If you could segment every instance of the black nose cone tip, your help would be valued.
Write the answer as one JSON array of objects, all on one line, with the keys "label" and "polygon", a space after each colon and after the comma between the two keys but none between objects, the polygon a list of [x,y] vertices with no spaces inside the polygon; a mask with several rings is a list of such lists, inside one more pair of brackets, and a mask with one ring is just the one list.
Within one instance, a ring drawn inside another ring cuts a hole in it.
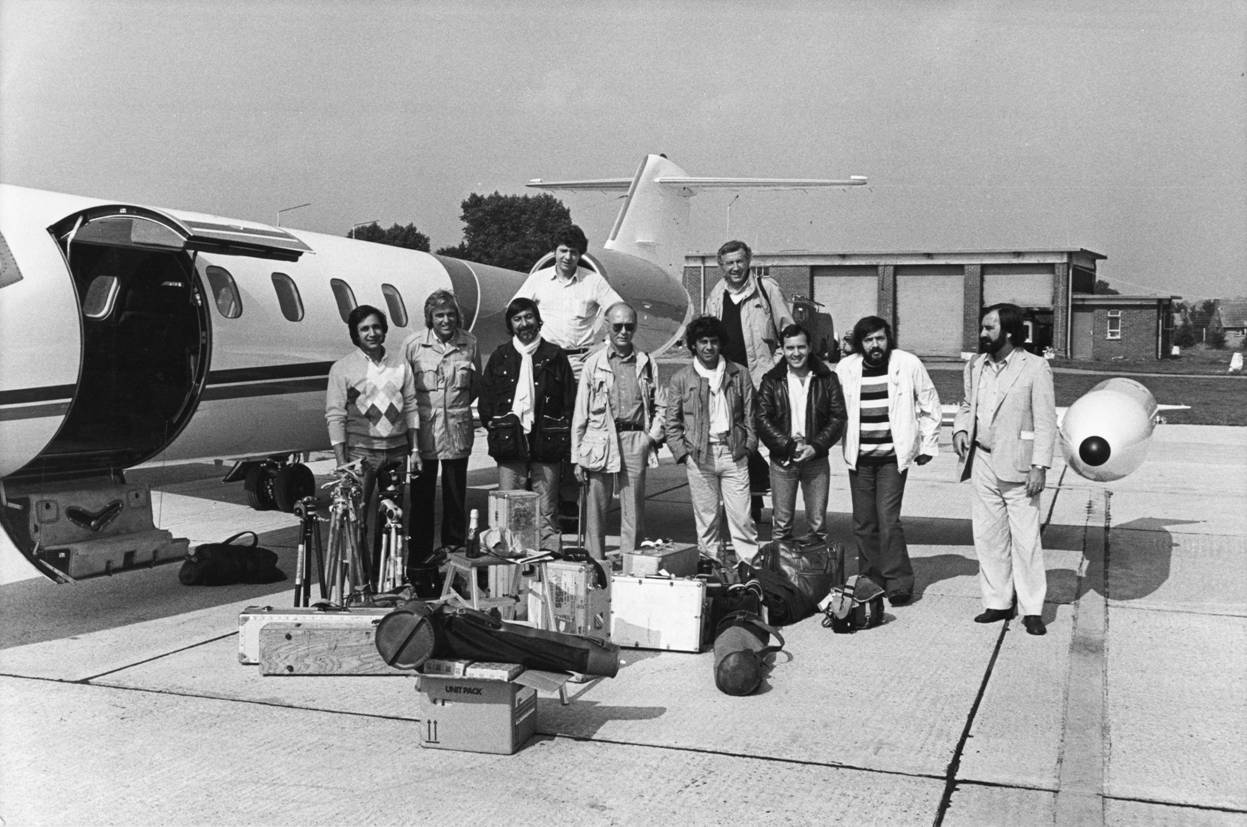
[{"label": "black nose cone tip", "polygon": [[1083,440],[1079,448],[1079,456],[1083,462],[1090,466],[1097,467],[1107,462],[1111,454],[1109,443],[1104,438],[1093,436]]}]

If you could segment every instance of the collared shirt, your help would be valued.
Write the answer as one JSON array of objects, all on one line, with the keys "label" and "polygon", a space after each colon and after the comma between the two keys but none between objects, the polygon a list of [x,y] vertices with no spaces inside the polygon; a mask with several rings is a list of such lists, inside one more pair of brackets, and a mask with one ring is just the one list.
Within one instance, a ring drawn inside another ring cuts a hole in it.
[{"label": "collared shirt", "polygon": [[644,426],[644,410],[636,370],[637,359],[635,347],[629,356],[620,355],[612,346],[607,349],[607,361],[611,368],[614,378],[609,402],[615,422],[639,426]]},{"label": "collared shirt", "polygon": [[1009,355],[998,361],[989,356],[985,361],[980,374],[977,399],[976,428],[975,440],[983,447],[989,450],[993,447],[991,443],[991,428],[998,402],[1000,389],[1000,378],[1016,351],[1010,351]]},{"label": "collared shirt", "polygon": [[807,403],[810,379],[812,372],[807,372],[804,379],[800,378],[790,369],[787,373],[787,384],[789,400],[791,435],[794,439],[805,439]]},{"label": "collared shirt", "polygon": [[565,349],[578,349],[591,346],[599,315],[613,304],[622,300],[618,293],[597,273],[581,266],[571,280],[564,281],[558,275],[555,267],[548,267],[531,274],[517,292],[516,297],[528,297],[538,304],[542,321],[541,337]]}]

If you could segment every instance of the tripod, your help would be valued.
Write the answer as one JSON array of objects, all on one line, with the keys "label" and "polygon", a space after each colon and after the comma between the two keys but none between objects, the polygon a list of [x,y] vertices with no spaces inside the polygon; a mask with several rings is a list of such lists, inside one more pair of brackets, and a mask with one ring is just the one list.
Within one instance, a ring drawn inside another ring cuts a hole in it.
[{"label": "tripod", "polygon": [[362,493],[361,481],[357,473],[361,463],[357,461],[338,468],[339,479],[324,486],[332,489],[330,516],[328,562],[324,575],[329,582],[329,602],[339,606],[363,602],[373,592],[367,566],[361,554],[359,510]]},{"label": "tripod", "polygon": [[[295,503],[294,514],[301,520],[301,531],[296,560],[296,570],[294,588],[294,607],[308,607],[310,603],[311,577],[315,573],[322,601],[327,599],[326,589],[325,564],[317,502],[315,496],[307,496]],[[311,554],[315,555],[315,572],[311,571]]]},{"label": "tripod", "polygon": [[406,581],[407,552],[402,531],[402,509],[395,503],[401,496],[396,492],[383,492],[378,512],[385,515],[385,526],[379,563],[377,589],[379,593],[392,592],[402,587]]}]

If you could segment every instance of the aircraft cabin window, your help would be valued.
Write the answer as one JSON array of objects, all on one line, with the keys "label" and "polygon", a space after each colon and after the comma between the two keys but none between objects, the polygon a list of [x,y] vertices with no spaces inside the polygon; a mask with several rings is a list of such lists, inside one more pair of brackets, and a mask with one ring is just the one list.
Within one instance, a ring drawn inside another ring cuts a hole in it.
[{"label": "aircraft cabin window", "polygon": [[90,284],[82,304],[82,311],[84,316],[94,319],[104,319],[112,312],[118,292],[119,284],[117,277],[102,275],[94,278]]},{"label": "aircraft cabin window", "polygon": [[229,319],[238,318],[242,312],[241,300],[234,279],[228,271],[220,267],[211,265],[206,268],[206,274],[216,307],[222,316]]},{"label": "aircraft cabin window", "polygon": [[292,322],[300,322],[304,317],[304,309],[300,294],[296,284],[286,273],[274,272],[271,277],[278,299],[281,312],[286,319]]},{"label": "aircraft cabin window", "polygon": [[340,279],[334,278],[330,282],[342,321],[346,323],[351,312],[357,305],[353,292],[349,285],[344,281]]},{"label": "aircraft cabin window", "polygon": [[397,326],[402,327],[406,327],[408,323],[408,318],[404,302],[400,293],[392,284],[382,284],[382,291],[385,297],[390,316],[390,320]]}]

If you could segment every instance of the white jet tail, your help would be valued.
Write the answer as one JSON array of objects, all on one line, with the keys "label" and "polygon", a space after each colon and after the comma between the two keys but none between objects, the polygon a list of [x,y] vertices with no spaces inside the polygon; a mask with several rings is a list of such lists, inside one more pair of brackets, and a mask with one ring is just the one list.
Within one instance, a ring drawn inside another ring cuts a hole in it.
[{"label": "white jet tail", "polygon": [[589,190],[598,191],[627,190],[627,196],[604,245],[604,249],[638,257],[659,266],[667,273],[678,274],[682,272],[684,259],[688,251],[689,198],[704,189],[801,189],[866,185],[866,176],[852,176],[845,180],[822,179],[721,178],[693,177],[664,156],[651,154],[644,159],[632,179],[595,179],[546,182],[540,179],[531,180],[527,186],[549,190]]}]

